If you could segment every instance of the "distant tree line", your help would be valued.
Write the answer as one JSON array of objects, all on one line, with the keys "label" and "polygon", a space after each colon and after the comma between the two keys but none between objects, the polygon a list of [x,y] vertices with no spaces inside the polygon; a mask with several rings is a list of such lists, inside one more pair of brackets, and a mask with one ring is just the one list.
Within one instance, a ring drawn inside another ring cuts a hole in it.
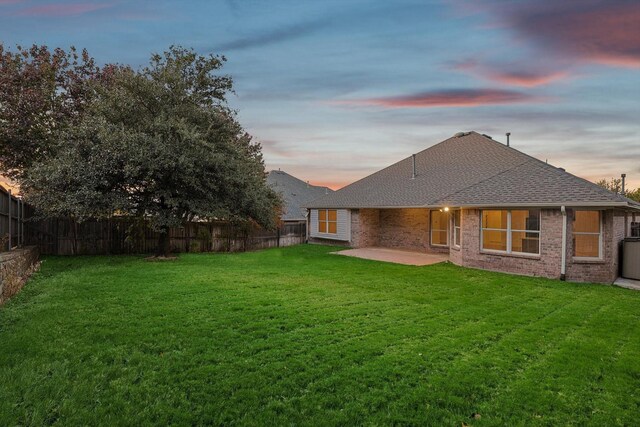
[{"label": "distant tree line", "polygon": [[17,47],[12,52],[0,43],[0,171],[18,182],[25,200],[35,206],[41,215],[50,217],[67,216],[79,221],[91,218],[106,218],[116,214],[144,218],[160,233],[158,256],[169,254],[168,229],[194,219],[224,219],[241,222],[252,222],[267,228],[274,227],[278,218],[279,198],[266,183],[262,149],[242,127],[227,103],[227,97],[232,91],[232,77],[219,73],[226,58],[213,55],[203,56],[183,47],[172,47],[162,54],[153,54],[148,65],[138,70],[126,65],[108,64],[100,67],[86,51],[50,49],[45,46]]},{"label": "distant tree line", "polygon": [[602,179],[596,182],[596,184],[606,189],[618,194],[622,194],[627,198],[640,202],[640,188],[632,189],[625,189],[624,194],[623,194],[622,189],[622,178],[613,178],[613,177],[608,180],[606,179]]}]

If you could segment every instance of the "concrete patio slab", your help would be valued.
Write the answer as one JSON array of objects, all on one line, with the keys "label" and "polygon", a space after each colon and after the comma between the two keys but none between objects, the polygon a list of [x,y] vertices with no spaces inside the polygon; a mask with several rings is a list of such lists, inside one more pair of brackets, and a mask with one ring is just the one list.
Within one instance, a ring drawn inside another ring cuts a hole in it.
[{"label": "concrete patio slab", "polygon": [[400,264],[420,266],[429,265],[448,261],[449,257],[448,254],[430,254],[426,253],[395,249],[375,247],[362,248],[352,249],[335,252],[332,254],[355,257],[365,259],[388,262]]},{"label": "concrete patio slab", "polygon": [[640,291],[640,280],[636,280],[619,277],[613,284],[616,286],[618,286],[626,288]]}]

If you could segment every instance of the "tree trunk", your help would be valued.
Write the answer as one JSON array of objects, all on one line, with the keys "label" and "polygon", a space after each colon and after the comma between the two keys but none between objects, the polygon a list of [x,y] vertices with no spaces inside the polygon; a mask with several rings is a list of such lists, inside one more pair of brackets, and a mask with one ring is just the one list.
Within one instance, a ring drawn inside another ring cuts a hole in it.
[{"label": "tree trunk", "polygon": [[156,256],[161,257],[168,257],[170,254],[170,244],[169,231],[169,227],[163,227],[159,233],[157,250],[156,251]]},{"label": "tree trunk", "polygon": [[78,254],[77,235],[77,223],[74,218],[70,218],[70,225],[72,232],[72,239],[73,237],[72,244],[72,255],[76,255]]},{"label": "tree trunk", "polygon": [[[166,225],[161,227],[159,231],[158,244],[156,256],[161,257],[168,257],[170,254],[170,245],[169,226]],[[166,220],[167,215],[163,215],[167,211],[167,206],[165,202],[165,197],[161,196],[159,202],[160,212],[160,217]]]}]

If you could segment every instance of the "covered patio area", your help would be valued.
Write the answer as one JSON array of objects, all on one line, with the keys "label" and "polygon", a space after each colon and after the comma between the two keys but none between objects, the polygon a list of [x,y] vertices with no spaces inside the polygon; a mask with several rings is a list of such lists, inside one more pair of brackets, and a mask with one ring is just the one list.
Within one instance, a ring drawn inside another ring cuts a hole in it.
[{"label": "covered patio area", "polygon": [[362,248],[351,249],[333,252],[334,254],[372,260],[408,265],[423,266],[449,261],[449,255],[444,253],[431,253],[419,252],[407,250],[378,247],[366,247]]}]

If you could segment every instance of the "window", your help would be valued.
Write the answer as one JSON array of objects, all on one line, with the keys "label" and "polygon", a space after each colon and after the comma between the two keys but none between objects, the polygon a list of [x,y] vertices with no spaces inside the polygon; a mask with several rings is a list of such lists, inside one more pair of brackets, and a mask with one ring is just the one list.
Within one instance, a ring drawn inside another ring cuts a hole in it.
[{"label": "window", "polygon": [[433,210],[430,215],[431,233],[431,245],[438,246],[448,246],[448,229],[449,225],[448,216],[446,212],[441,211],[437,210]]},{"label": "window", "polygon": [[541,253],[539,249],[540,240],[540,210],[515,210],[511,212],[511,251],[516,253],[537,254]]},{"label": "window", "polygon": [[318,232],[320,233],[337,234],[337,210],[333,209],[319,209],[318,212]]},{"label": "window", "polygon": [[482,213],[482,248],[486,250],[499,251],[507,252],[507,235],[508,211],[504,210],[484,210]]},{"label": "window", "polygon": [[540,253],[540,210],[533,209],[531,210],[482,210],[481,246],[482,250],[494,251],[508,253],[535,254],[536,255]]},{"label": "window", "polygon": [[461,230],[460,224],[461,224],[461,210],[457,210],[453,212],[453,233],[454,237],[453,242],[454,246],[459,247],[460,247],[461,238],[460,234]]},{"label": "window", "polygon": [[573,222],[573,256],[579,258],[601,258],[601,242],[602,238],[601,227],[601,211],[575,211]]}]

